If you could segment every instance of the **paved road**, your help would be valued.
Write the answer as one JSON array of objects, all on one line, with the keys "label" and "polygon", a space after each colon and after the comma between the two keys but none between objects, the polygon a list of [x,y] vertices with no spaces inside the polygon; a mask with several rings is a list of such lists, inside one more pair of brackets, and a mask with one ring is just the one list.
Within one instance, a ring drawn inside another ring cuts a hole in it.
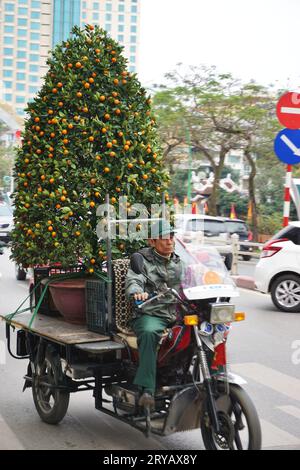
[{"label": "paved road", "polygon": [[[235,325],[230,335],[229,348],[229,359],[232,368],[249,382],[245,387],[257,407],[263,428],[263,448],[268,449],[300,449],[300,314],[288,314],[275,311],[269,297],[252,291],[240,290],[241,296],[236,302],[237,309],[247,311],[247,321]],[[41,422],[34,409],[30,389],[22,394],[22,377],[26,371],[25,361],[17,361],[8,356],[4,357],[4,342],[5,334],[4,325],[0,323],[0,374],[1,378],[0,397],[0,449],[10,448],[41,449],[130,449],[204,449],[199,430],[183,433],[160,439],[155,438],[147,439],[137,431],[115,420],[98,412],[94,408],[91,392],[80,393],[72,395],[67,416],[59,426],[50,426]],[[0,271],[2,275],[0,282],[0,314],[5,314],[12,311],[26,295],[27,283],[14,281],[13,267],[6,254],[0,258]]]}]

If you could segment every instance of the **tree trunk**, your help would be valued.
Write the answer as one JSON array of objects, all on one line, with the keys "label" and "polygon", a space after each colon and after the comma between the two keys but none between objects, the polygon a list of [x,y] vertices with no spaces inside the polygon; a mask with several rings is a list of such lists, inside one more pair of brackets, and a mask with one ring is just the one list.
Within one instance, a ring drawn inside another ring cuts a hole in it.
[{"label": "tree trunk", "polygon": [[244,154],[251,168],[251,170],[249,178],[249,188],[248,186],[249,194],[249,201],[252,207],[252,220],[251,220],[253,235],[253,240],[255,243],[258,239],[258,228],[257,211],[257,207],[255,193],[255,186],[256,166],[255,162],[253,159],[251,155],[250,149],[250,145],[244,150]]},{"label": "tree trunk", "polygon": [[214,168],[214,180],[213,185],[212,192],[208,200],[209,214],[213,216],[215,216],[219,215],[218,212],[219,190],[220,190],[219,186],[221,174],[223,169],[224,165],[225,158],[228,151],[228,149],[222,146],[220,151],[218,164]]}]

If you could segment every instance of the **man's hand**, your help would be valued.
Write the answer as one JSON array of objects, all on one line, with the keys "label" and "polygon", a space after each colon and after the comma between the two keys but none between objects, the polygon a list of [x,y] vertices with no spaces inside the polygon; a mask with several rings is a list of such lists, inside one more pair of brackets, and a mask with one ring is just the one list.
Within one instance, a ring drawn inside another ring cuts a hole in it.
[{"label": "man's hand", "polygon": [[135,300],[142,301],[146,301],[148,299],[149,295],[149,294],[145,292],[143,293],[138,293],[133,295],[135,296],[133,296]]}]

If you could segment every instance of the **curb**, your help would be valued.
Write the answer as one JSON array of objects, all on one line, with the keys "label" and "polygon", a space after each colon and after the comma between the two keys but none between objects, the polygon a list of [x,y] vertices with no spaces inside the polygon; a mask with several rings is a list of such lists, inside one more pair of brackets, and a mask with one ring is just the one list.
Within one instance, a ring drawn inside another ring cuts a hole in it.
[{"label": "curb", "polygon": [[232,278],[235,282],[237,286],[238,287],[251,290],[256,290],[255,282],[253,277],[247,276],[238,275],[234,276],[233,274]]}]

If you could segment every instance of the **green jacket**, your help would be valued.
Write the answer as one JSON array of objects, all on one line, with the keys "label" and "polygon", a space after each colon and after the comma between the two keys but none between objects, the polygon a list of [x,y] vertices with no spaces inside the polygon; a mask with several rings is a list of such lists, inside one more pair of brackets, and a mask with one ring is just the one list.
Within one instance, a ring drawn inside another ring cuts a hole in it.
[{"label": "green jacket", "polygon": [[[126,277],[126,294],[127,298],[132,299],[133,294],[146,292],[151,294],[155,291],[159,292],[169,287],[179,290],[182,270],[182,263],[178,255],[174,254],[168,259],[161,256],[152,248],[144,248],[139,251],[144,256],[144,265],[145,273],[152,282],[156,283],[156,289],[143,274],[136,274],[130,267]],[[167,294],[159,299],[155,300],[141,309],[134,308],[134,317],[136,318],[143,314],[153,315],[165,318],[172,322],[176,320],[176,298],[171,294]]]}]

